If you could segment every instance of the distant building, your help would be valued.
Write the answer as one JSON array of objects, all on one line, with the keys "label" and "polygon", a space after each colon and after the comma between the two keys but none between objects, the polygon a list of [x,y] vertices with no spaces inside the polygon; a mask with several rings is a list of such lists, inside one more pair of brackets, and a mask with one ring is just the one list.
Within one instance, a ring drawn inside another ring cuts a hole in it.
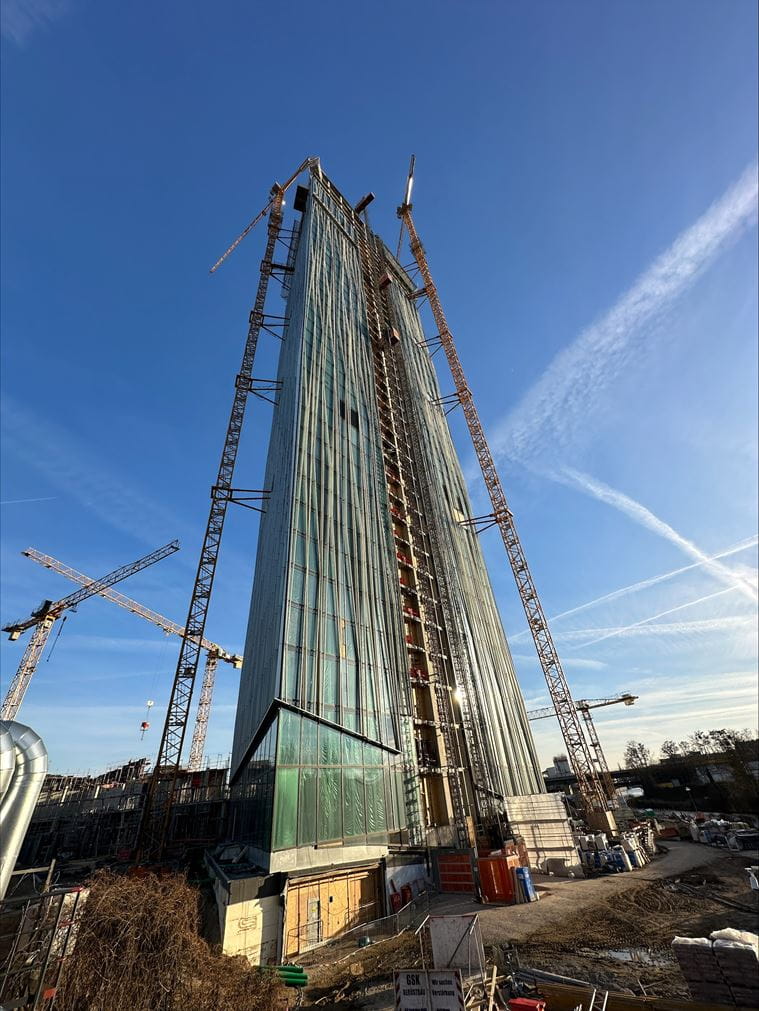
[{"label": "distant building", "polygon": [[543,774],[548,779],[554,779],[560,777],[572,776],[572,772],[567,755],[553,756],[553,764],[546,769]]}]

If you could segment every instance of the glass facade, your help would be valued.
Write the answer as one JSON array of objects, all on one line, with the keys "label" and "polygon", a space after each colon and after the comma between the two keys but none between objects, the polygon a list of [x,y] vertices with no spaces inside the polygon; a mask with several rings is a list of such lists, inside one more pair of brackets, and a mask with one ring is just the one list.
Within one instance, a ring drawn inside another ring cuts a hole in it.
[{"label": "glass facade", "polygon": [[[382,246],[381,298],[389,303],[399,339],[385,352],[381,334],[369,337],[367,299],[367,249],[354,214],[317,170],[311,176],[287,285],[287,308],[265,482],[270,495],[261,522],[232,753],[232,807],[235,838],[254,844],[266,869],[312,866],[314,846],[378,847],[413,837],[421,844],[428,827],[450,825],[449,766],[459,767],[457,736],[448,761],[439,728],[458,722],[451,703],[450,658],[431,646],[442,623],[433,582],[415,582],[408,565],[422,573],[429,553],[420,542],[410,543],[395,488],[398,473],[388,462],[388,414],[414,412],[420,435],[409,451],[425,474],[435,503],[430,515],[422,515],[410,488],[406,500],[422,533],[432,523],[442,552],[432,567],[444,571],[455,609],[456,636],[471,677],[471,707],[496,794],[540,792],[541,778],[528,723],[476,534],[460,524],[472,515],[463,476],[439,401],[440,391],[425,343],[410,280]],[[381,358],[395,354],[406,374],[407,395],[380,388]],[[431,694],[430,681],[441,685],[442,702]],[[277,863],[273,855],[286,853],[291,863]]]},{"label": "glass facade", "polygon": [[242,832],[249,843],[262,850],[274,852],[302,846],[374,844],[381,845],[400,840],[399,832],[404,822],[400,756],[343,732],[284,708],[273,714],[271,724],[248,762],[244,792],[238,791],[235,801],[237,815],[244,820],[235,826],[235,834]]},{"label": "glass facade", "polygon": [[[233,776],[275,698],[363,738],[357,753],[353,736],[318,727],[319,752],[309,748],[307,736],[318,724],[290,714],[280,716],[280,750],[263,740],[232,786],[239,826],[265,851],[345,840],[379,842],[405,825],[391,756],[400,752],[401,675],[406,668],[392,536],[375,402],[372,351],[367,330],[363,275],[353,225],[315,177],[303,217],[288,294],[286,326],[279,370],[282,389],[274,416],[265,482],[271,493],[261,525],[233,748]],[[294,720],[300,720],[298,754],[287,742]],[[334,763],[325,761],[331,734],[335,734]],[[244,813],[238,799],[257,811]]]}]

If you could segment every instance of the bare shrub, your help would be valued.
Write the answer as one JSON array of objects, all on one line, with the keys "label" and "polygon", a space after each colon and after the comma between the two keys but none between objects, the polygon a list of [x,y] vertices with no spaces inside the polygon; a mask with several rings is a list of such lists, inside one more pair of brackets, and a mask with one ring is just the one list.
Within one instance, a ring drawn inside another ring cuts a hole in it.
[{"label": "bare shrub", "polygon": [[274,974],[255,969],[243,958],[215,954],[198,933],[198,894],[181,875],[136,877],[123,877],[101,870],[90,880],[91,889],[73,953],[67,960],[56,1006],[63,1011],[180,1011],[190,1007],[197,1011],[255,1011],[284,1004],[284,989]]}]

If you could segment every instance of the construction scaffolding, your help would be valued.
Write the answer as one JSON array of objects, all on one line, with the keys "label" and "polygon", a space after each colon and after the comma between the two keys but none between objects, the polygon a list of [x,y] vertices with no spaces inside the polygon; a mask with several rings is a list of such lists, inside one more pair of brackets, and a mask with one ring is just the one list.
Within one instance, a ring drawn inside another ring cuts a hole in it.
[{"label": "construction scaffolding", "polygon": [[[132,857],[148,784],[147,759],[140,759],[96,777],[55,775],[47,775],[19,857],[20,866],[30,866],[55,860],[64,861],[114,859],[126,861]],[[182,770],[179,775],[169,834],[171,840],[187,846],[213,845],[222,836],[227,796],[227,770],[226,766],[193,771]]]}]

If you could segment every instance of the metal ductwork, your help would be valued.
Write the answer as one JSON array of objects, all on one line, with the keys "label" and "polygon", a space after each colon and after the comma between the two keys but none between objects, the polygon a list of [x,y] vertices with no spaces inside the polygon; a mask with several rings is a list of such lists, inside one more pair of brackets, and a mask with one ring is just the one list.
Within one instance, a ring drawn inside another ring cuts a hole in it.
[{"label": "metal ductwork", "polygon": [[47,773],[48,761],[47,751],[40,737],[29,727],[14,721],[0,721],[0,835],[3,844],[0,856],[0,899],[4,898],[17,858]]}]

